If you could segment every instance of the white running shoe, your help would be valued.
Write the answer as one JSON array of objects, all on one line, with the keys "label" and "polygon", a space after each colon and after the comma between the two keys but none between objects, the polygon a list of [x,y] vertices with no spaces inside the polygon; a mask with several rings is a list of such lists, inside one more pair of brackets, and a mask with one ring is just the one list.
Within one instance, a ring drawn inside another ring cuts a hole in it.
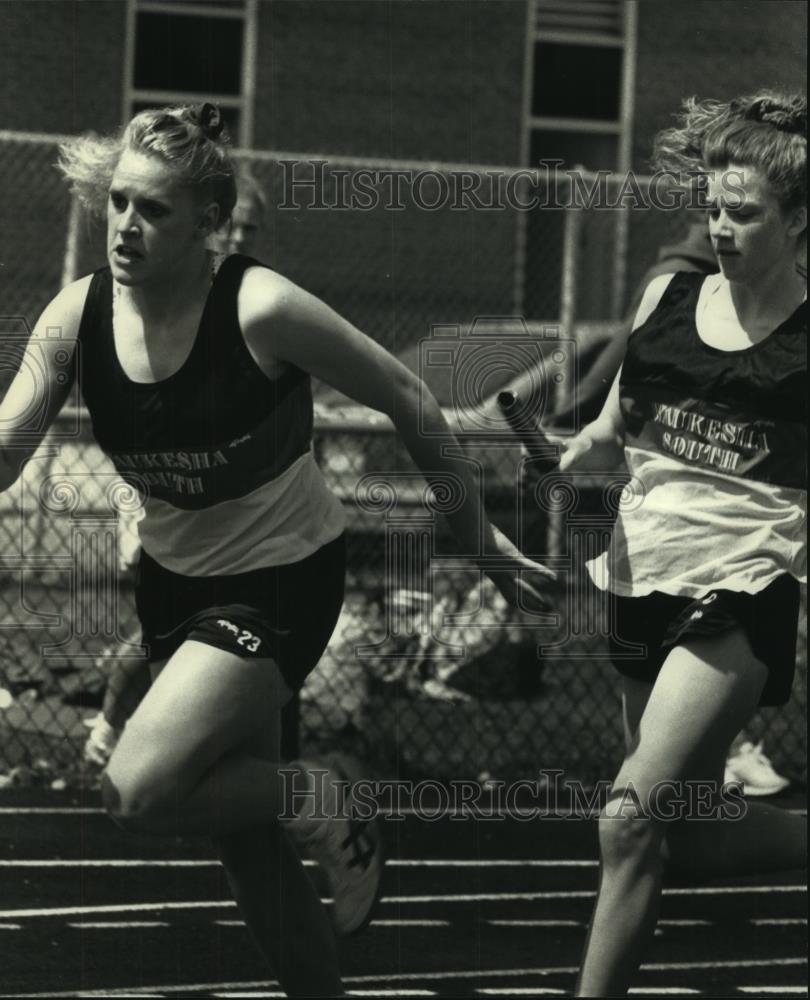
[{"label": "white running shoe", "polygon": [[774,795],[788,787],[791,781],[775,771],[770,761],[763,751],[763,743],[754,744],[747,740],[729,755],[726,763],[725,782],[741,782],[744,787],[744,794],[751,796],[765,796]]},{"label": "white running shoe", "polygon": [[362,810],[352,791],[360,776],[345,759],[330,758],[328,765],[300,762],[304,768],[313,768],[317,773],[328,767],[327,775],[318,774],[323,788],[329,786],[331,805],[323,808],[328,818],[315,820],[303,817],[284,826],[308,856],[317,862],[326,877],[333,901],[332,919],[336,932],[343,936],[356,933],[368,925],[379,893],[383,862],[381,841],[377,821],[360,817],[366,816],[368,805]]}]

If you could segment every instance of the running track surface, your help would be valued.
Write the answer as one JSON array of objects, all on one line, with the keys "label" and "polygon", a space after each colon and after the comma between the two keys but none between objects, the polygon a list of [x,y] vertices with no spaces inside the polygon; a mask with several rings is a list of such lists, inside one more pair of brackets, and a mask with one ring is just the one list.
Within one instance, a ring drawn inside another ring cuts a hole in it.
[{"label": "running track surface", "polygon": [[[282,997],[255,951],[226,890],[222,873],[203,840],[137,838],[118,831],[91,799],[78,804],[64,794],[36,801],[0,796],[0,955],[0,997],[156,996],[161,997]],[[342,973],[351,996],[570,996],[597,880],[595,823],[586,819],[515,821],[439,819],[430,823],[412,816],[382,823],[388,854],[382,903],[370,929],[341,943]],[[666,889],[657,936],[632,994],[651,996],[807,996],[806,878],[798,874]],[[786,806],[804,808],[795,799]]]}]

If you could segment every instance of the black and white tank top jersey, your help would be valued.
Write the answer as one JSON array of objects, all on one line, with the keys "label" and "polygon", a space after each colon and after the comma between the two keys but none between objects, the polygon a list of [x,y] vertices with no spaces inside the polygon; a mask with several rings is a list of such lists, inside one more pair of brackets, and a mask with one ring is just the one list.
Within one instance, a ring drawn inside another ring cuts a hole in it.
[{"label": "black and white tank top jersey", "polygon": [[138,529],[145,552],[172,572],[195,576],[235,574],[301,560],[343,532],[345,518],[341,502],[329,491],[312,454],[313,407],[309,374],[293,367],[272,381],[260,369],[248,350],[238,321],[237,296],[246,269],[259,263],[243,255],[226,257],[214,277],[190,354],[175,375],[153,383],[134,382],[124,373],[115,348],[113,328],[113,280],[109,267],[97,271],[92,278],[79,330],[79,381],[97,442],[123,478],[140,492],[145,510]]},{"label": "black and white tank top jersey", "polygon": [[655,590],[675,595],[701,596],[713,588],[756,593],[784,573],[806,580],[807,319],[805,302],[771,334],[752,347],[727,351],[712,347],[701,338],[696,318],[706,278],[701,273],[676,273],[649,319],[631,335],[620,380],[620,403],[626,431],[625,458],[633,480],[617,520],[608,554],[589,565],[596,584],[624,596],[640,596]]}]

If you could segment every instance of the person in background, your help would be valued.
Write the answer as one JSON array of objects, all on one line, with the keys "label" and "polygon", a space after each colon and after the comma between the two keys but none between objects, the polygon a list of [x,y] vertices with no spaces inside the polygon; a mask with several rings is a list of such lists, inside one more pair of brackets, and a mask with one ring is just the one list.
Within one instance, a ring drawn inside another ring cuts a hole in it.
[{"label": "person in background", "polygon": [[216,235],[213,245],[213,250],[228,254],[236,253],[253,257],[258,251],[267,227],[267,197],[261,186],[255,178],[248,164],[242,161],[237,168],[236,178],[237,188],[237,200],[227,231]]}]

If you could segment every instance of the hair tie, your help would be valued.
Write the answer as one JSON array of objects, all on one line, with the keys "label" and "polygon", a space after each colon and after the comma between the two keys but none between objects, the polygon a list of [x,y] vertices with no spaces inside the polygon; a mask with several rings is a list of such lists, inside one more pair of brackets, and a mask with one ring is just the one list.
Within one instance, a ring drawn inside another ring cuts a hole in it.
[{"label": "hair tie", "polygon": [[804,132],[806,125],[806,117],[800,115],[789,111],[780,109],[764,113],[761,120],[772,125],[781,131],[793,134]]},{"label": "hair tie", "polygon": [[795,104],[786,105],[767,98],[754,103],[749,112],[748,116],[758,121],[771,125],[781,131],[792,134],[800,134],[806,132],[806,106],[802,107]]},{"label": "hair tie", "polygon": [[220,110],[215,104],[208,102],[204,102],[200,107],[196,115],[198,124],[206,137],[211,140],[216,140],[220,135],[224,128],[224,124]]}]

